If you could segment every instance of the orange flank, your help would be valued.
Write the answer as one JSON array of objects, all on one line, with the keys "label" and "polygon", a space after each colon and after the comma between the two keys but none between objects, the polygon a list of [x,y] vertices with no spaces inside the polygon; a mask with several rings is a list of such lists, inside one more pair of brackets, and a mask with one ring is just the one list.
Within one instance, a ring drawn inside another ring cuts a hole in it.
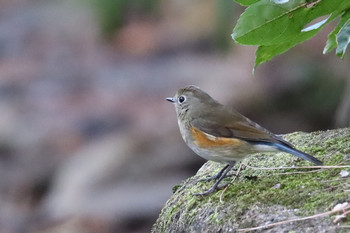
[{"label": "orange flank", "polygon": [[238,139],[221,137],[217,137],[205,134],[205,133],[194,127],[192,127],[192,135],[195,142],[199,147],[203,148],[207,148],[225,146],[229,146],[232,148],[240,147],[242,145],[242,141]]}]

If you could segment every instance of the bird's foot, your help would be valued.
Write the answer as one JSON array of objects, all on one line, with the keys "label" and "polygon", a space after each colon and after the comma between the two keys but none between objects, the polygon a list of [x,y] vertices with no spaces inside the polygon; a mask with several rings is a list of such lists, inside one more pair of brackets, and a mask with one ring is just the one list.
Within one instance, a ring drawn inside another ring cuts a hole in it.
[{"label": "bird's foot", "polygon": [[227,172],[225,172],[230,165],[227,165],[221,169],[218,173],[212,176],[202,179],[199,180],[195,183],[207,181],[216,180],[220,178],[223,179],[220,177],[222,177],[224,173],[226,175],[224,175],[226,178]]},{"label": "bird's foot", "polygon": [[213,186],[206,191],[201,193],[195,193],[192,195],[197,196],[206,196],[212,193],[216,190],[220,190],[225,188],[231,183],[227,183],[227,184],[220,186],[214,184]]},{"label": "bird's foot", "polygon": [[226,177],[228,173],[235,164],[236,163],[232,163],[225,166],[218,174],[213,177],[217,179],[217,180],[213,186],[205,192],[201,193],[196,193],[193,195],[198,196],[204,196],[208,195],[212,193],[217,189],[220,189],[226,187],[226,186],[221,187],[218,186],[221,181]]},{"label": "bird's foot", "polygon": [[[196,183],[202,182],[206,182],[214,180],[218,180],[216,179],[220,178],[220,175],[216,174],[217,175],[209,176],[209,177],[197,180]],[[233,176],[233,174],[227,174],[224,178]]]}]

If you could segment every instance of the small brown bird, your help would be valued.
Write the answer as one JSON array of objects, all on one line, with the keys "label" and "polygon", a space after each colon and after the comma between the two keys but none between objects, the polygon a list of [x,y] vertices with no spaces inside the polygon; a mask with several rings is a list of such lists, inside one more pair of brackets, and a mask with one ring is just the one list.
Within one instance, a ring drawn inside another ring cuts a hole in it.
[{"label": "small brown bird", "polygon": [[207,191],[195,195],[206,195],[212,193],[218,186],[221,181],[234,166],[238,162],[245,158],[248,154],[253,153],[271,151],[269,152],[280,151],[286,152],[311,162],[317,165],[322,165],[321,161],[310,155],[296,149],[289,143],[280,137],[270,132],[256,123],[245,117],[230,107],[222,105],[212,98],[206,93],[195,86],[191,85],[178,90],[176,94],[173,98],[165,98],[170,102],[174,103],[180,130],[183,139],[192,150],[201,157],[205,159],[226,164],[226,165],[218,174],[206,180],[217,179],[216,183]]}]

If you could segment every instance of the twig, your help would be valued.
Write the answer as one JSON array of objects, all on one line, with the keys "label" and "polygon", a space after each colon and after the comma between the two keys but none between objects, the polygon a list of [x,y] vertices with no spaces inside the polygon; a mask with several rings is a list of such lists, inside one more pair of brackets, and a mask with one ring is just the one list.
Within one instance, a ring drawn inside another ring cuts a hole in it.
[{"label": "twig", "polygon": [[348,205],[342,209],[338,209],[314,215],[301,218],[294,219],[282,221],[266,225],[262,226],[254,227],[250,228],[246,228],[238,229],[238,232],[247,232],[255,230],[258,230],[266,228],[273,227],[278,225],[282,225],[288,223],[294,222],[307,220],[312,219],[319,217],[326,216],[335,213],[343,211],[347,209],[350,209],[350,205]]},{"label": "twig", "polygon": [[241,163],[237,171],[235,176],[229,184],[228,182],[228,184],[224,189],[220,195],[220,203],[222,204],[224,203],[222,199],[222,197],[224,193],[227,189],[237,178],[241,170],[243,164]]},{"label": "twig", "polygon": [[274,170],[291,169],[305,169],[316,168],[323,169],[340,168],[350,168],[350,165],[338,166],[334,165],[332,166],[313,166],[295,167],[273,167],[265,168],[249,166],[249,165],[243,163],[246,167],[257,170]]},{"label": "twig", "polygon": [[344,209],[343,211],[343,214],[335,216],[335,220],[334,218],[333,223],[336,223],[343,219],[347,217],[347,213],[348,215],[350,212],[350,211],[346,211],[346,213]]},{"label": "twig", "polygon": [[324,183],[333,182],[344,181],[350,178],[350,177],[343,177],[345,178],[340,178],[332,180],[320,180],[320,182]]},{"label": "twig", "polygon": [[301,174],[312,173],[321,171],[323,169],[319,169],[315,170],[302,172],[303,171],[296,172],[298,171],[294,172],[279,173],[274,173],[271,175],[282,175],[297,174]]}]

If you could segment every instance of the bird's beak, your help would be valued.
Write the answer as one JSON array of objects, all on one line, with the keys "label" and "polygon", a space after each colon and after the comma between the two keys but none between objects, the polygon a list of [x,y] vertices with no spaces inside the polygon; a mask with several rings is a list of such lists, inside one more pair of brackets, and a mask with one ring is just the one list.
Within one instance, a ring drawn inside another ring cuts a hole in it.
[{"label": "bird's beak", "polygon": [[174,98],[168,97],[170,98],[166,98],[167,101],[174,103],[175,102]]}]

